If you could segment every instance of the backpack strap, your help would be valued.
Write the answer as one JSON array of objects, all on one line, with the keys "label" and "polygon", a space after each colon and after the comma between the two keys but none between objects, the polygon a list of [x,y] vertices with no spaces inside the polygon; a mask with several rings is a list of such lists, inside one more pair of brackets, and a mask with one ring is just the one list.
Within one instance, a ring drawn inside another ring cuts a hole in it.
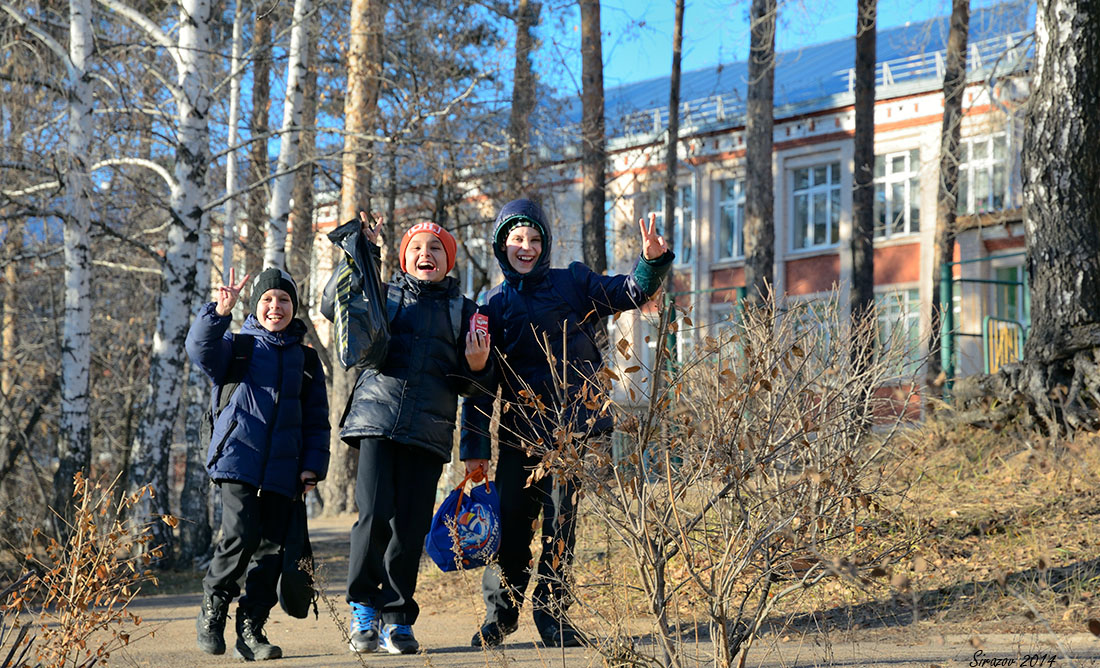
[{"label": "backpack strap", "polygon": [[313,348],[300,343],[304,356],[303,369],[303,378],[300,393],[300,400],[305,398],[306,390],[317,376],[321,363],[318,352]]},{"label": "backpack strap", "polygon": [[462,295],[450,298],[449,318],[452,330],[452,336],[457,345],[460,341],[461,328],[462,322],[463,308],[464,304]]},{"label": "backpack strap", "polygon": [[222,383],[215,388],[216,399],[214,412],[212,417],[216,418],[229,402],[238,385],[243,381],[247,372],[254,345],[254,335],[240,334],[233,335],[232,342],[232,356]]},{"label": "backpack strap", "polygon": [[392,323],[395,318],[400,307],[403,301],[403,291],[400,287],[388,282],[387,287],[386,301],[387,321]]}]

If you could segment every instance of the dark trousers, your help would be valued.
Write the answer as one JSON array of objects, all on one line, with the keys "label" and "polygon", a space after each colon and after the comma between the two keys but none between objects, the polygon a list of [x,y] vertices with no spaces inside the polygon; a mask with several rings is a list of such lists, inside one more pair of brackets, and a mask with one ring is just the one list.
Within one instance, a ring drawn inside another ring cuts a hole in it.
[{"label": "dark trousers", "polygon": [[501,504],[501,543],[498,555],[498,564],[485,569],[482,585],[486,609],[486,622],[515,623],[530,579],[532,568],[531,542],[535,531],[535,523],[541,512],[541,553],[538,560],[535,589],[532,595],[532,605],[535,622],[539,628],[556,624],[570,603],[566,573],[572,561],[575,542],[577,487],[575,479],[547,476],[525,488],[527,478],[540,461],[538,456],[528,456],[518,448],[502,443],[499,450],[496,478]]},{"label": "dark trousers", "polygon": [[443,461],[418,447],[397,443],[388,439],[364,439],[360,442],[356,497],[359,515],[351,531],[347,600],[368,605],[379,611],[385,624],[414,624],[420,609],[414,599],[419,564],[426,535],[430,527],[437,485],[442,472]]},{"label": "dark trousers", "polygon": [[282,547],[286,542],[287,522],[291,508],[291,498],[269,492],[258,492],[254,486],[228,481],[219,483],[222,501],[222,535],[203,581],[204,593],[230,601],[240,593],[240,578],[245,575],[244,595],[240,599],[240,607],[259,613],[267,613],[278,601],[276,586],[282,569]]}]

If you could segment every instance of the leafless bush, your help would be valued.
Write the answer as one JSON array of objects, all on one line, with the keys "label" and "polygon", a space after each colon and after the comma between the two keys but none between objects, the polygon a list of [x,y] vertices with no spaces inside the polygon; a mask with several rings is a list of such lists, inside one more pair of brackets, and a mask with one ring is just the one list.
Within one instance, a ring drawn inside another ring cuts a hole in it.
[{"label": "leafless bush", "polygon": [[[912,540],[891,513],[905,490],[893,483],[899,460],[891,450],[894,438],[913,405],[915,385],[898,371],[913,367],[901,334],[879,344],[872,358],[860,355],[875,338],[874,328],[849,328],[834,300],[793,306],[781,312],[771,303],[717,329],[723,334],[704,337],[694,353],[671,364],[664,344],[646,369],[625,339],[616,346],[628,373],[606,372],[569,397],[564,389],[555,402],[527,394],[527,410],[566,426],[571,403],[582,402],[615,415],[619,427],[609,448],[563,426],[553,433],[553,442],[529,445],[544,456],[534,475],[573,475],[578,479],[590,513],[602,519],[610,533],[617,559],[578,564],[575,579],[585,581],[586,593],[577,599],[597,620],[590,638],[614,665],[682,666],[687,656],[724,666],[741,664],[779,602],[832,577],[862,586],[887,576],[892,564],[907,552]],[[658,341],[692,324],[689,316],[677,318],[667,309],[661,311]],[[609,380],[618,378],[630,396],[643,400],[632,405],[611,400]],[[562,365],[549,343],[546,348],[555,369]]]},{"label": "leafless bush", "polygon": [[[143,584],[156,581],[148,567],[160,554],[159,548],[149,546],[151,535],[149,524],[136,525],[121,518],[144,496],[153,492],[147,486],[116,501],[115,485],[89,481],[78,473],[74,478],[73,519],[65,543],[46,537],[36,529],[34,536],[45,541],[44,558],[36,557],[30,548],[27,555],[28,570],[20,580],[21,585],[7,590],[0,611],[20,632],[11,649],[28,642],[27,629],[35,629],[33,652],[39,665],[51,668],[106,665],[111,652],[130,643],[134,639],[128,629],[141,624],[141,618],[126,609]],[[162,520],[173,526],[177,519],[166,516]],[[24,665],[21,659],[12,665]]]}]

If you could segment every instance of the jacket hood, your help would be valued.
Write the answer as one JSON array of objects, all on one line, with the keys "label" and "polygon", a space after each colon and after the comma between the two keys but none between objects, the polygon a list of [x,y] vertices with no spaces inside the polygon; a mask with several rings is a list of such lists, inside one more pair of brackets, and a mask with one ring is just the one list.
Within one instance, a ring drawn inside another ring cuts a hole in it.
[{"label": "jacket hood", "polygon": [[242,325],[240,332],[263,339],[276,346],[285,346],[295,344],[303,341],[308,327],[299,318],[293,318],[289,325],[280,332],[270,332],[262,326],[253,314],[249,314]]},{"label": "jacket hood", "polygon": [[[516,199],[504,205],[496,218],[493,237],[493,249],[506,281],[515,286],[521,286],[526,281],[533,281],[545,276],[550,267],[550,259],[552,243],[552,235],[546,218],[539,204],[529,199]],[[515,223],[523,221],[529,223],[539,231],[543,238],[543,248],[534,268],[526,274],[520,274],[513,269],[507,259],[504,244],[508,233]]]}]

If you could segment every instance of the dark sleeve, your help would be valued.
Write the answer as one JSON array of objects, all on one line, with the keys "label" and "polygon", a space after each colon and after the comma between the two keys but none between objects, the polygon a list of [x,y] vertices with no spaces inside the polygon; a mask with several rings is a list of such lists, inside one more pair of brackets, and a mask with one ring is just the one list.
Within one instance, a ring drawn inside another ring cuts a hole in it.
[{"label": "dark sleeve", "polygon": [[200,367],[213,382],[219,383],[227,371],[232,358],[232,335],[227,331],[232,319],[231,315],[220,316],[216,312],[216,304],[211,302],[202,306],[190,327],[185,342],[185,348],[192,362]]},{"label": "dark sleeve", "polygon": [[457,356],[459,363],[460,371],[452,380],[452,385],[460,395],[467,397],[485,393],[493,380],[495,366],[494,357],[491,350],[485,368],[479,372],[475,372],[470,369],[465,354],[466,345],[465,340],[470,328],[470,319],[479,307],[470,299],[463,297],[462,321],[456,345]]},{"label": "dark sleeve", "polygon": [[660,287],[672,264],[674,255],[669,251],[652,262],[641,257],[631,273],[608,276],[597,274],[585,265],[575,262],[570,265],[569,270],[572,279],[578,290],[589,303],[584,306],[590,310],[595,310],[598,317],[603,318],[620,312],[638,308],[646,303]]},{"label": "dark sleeve", "polygon": [[502,339],[503,329],[499,320],[499,311],[496,307],[497,301],[491,297],[478,310],[488,316],[492,348],[486,370],[490,372],[482,384],[481,391],[464,399],[462,404],[459,455],[460,460],[475,459],[491,459],[492,454],[490,424],[497,389],[500,379],[498,358],[499,343]]},{"label": "dark sleeve", "polygon": [[329,449],[330,435],[329,412],[325,377],[322,364],[315,354],[311,356],[317,363],[310,364],[311,355],[306,353],[306,365],[305,372],[312,374],[302,398],[302,414],[303,446],[300,469],[316,472],[319,480],[326,479],[330,456]]}]

